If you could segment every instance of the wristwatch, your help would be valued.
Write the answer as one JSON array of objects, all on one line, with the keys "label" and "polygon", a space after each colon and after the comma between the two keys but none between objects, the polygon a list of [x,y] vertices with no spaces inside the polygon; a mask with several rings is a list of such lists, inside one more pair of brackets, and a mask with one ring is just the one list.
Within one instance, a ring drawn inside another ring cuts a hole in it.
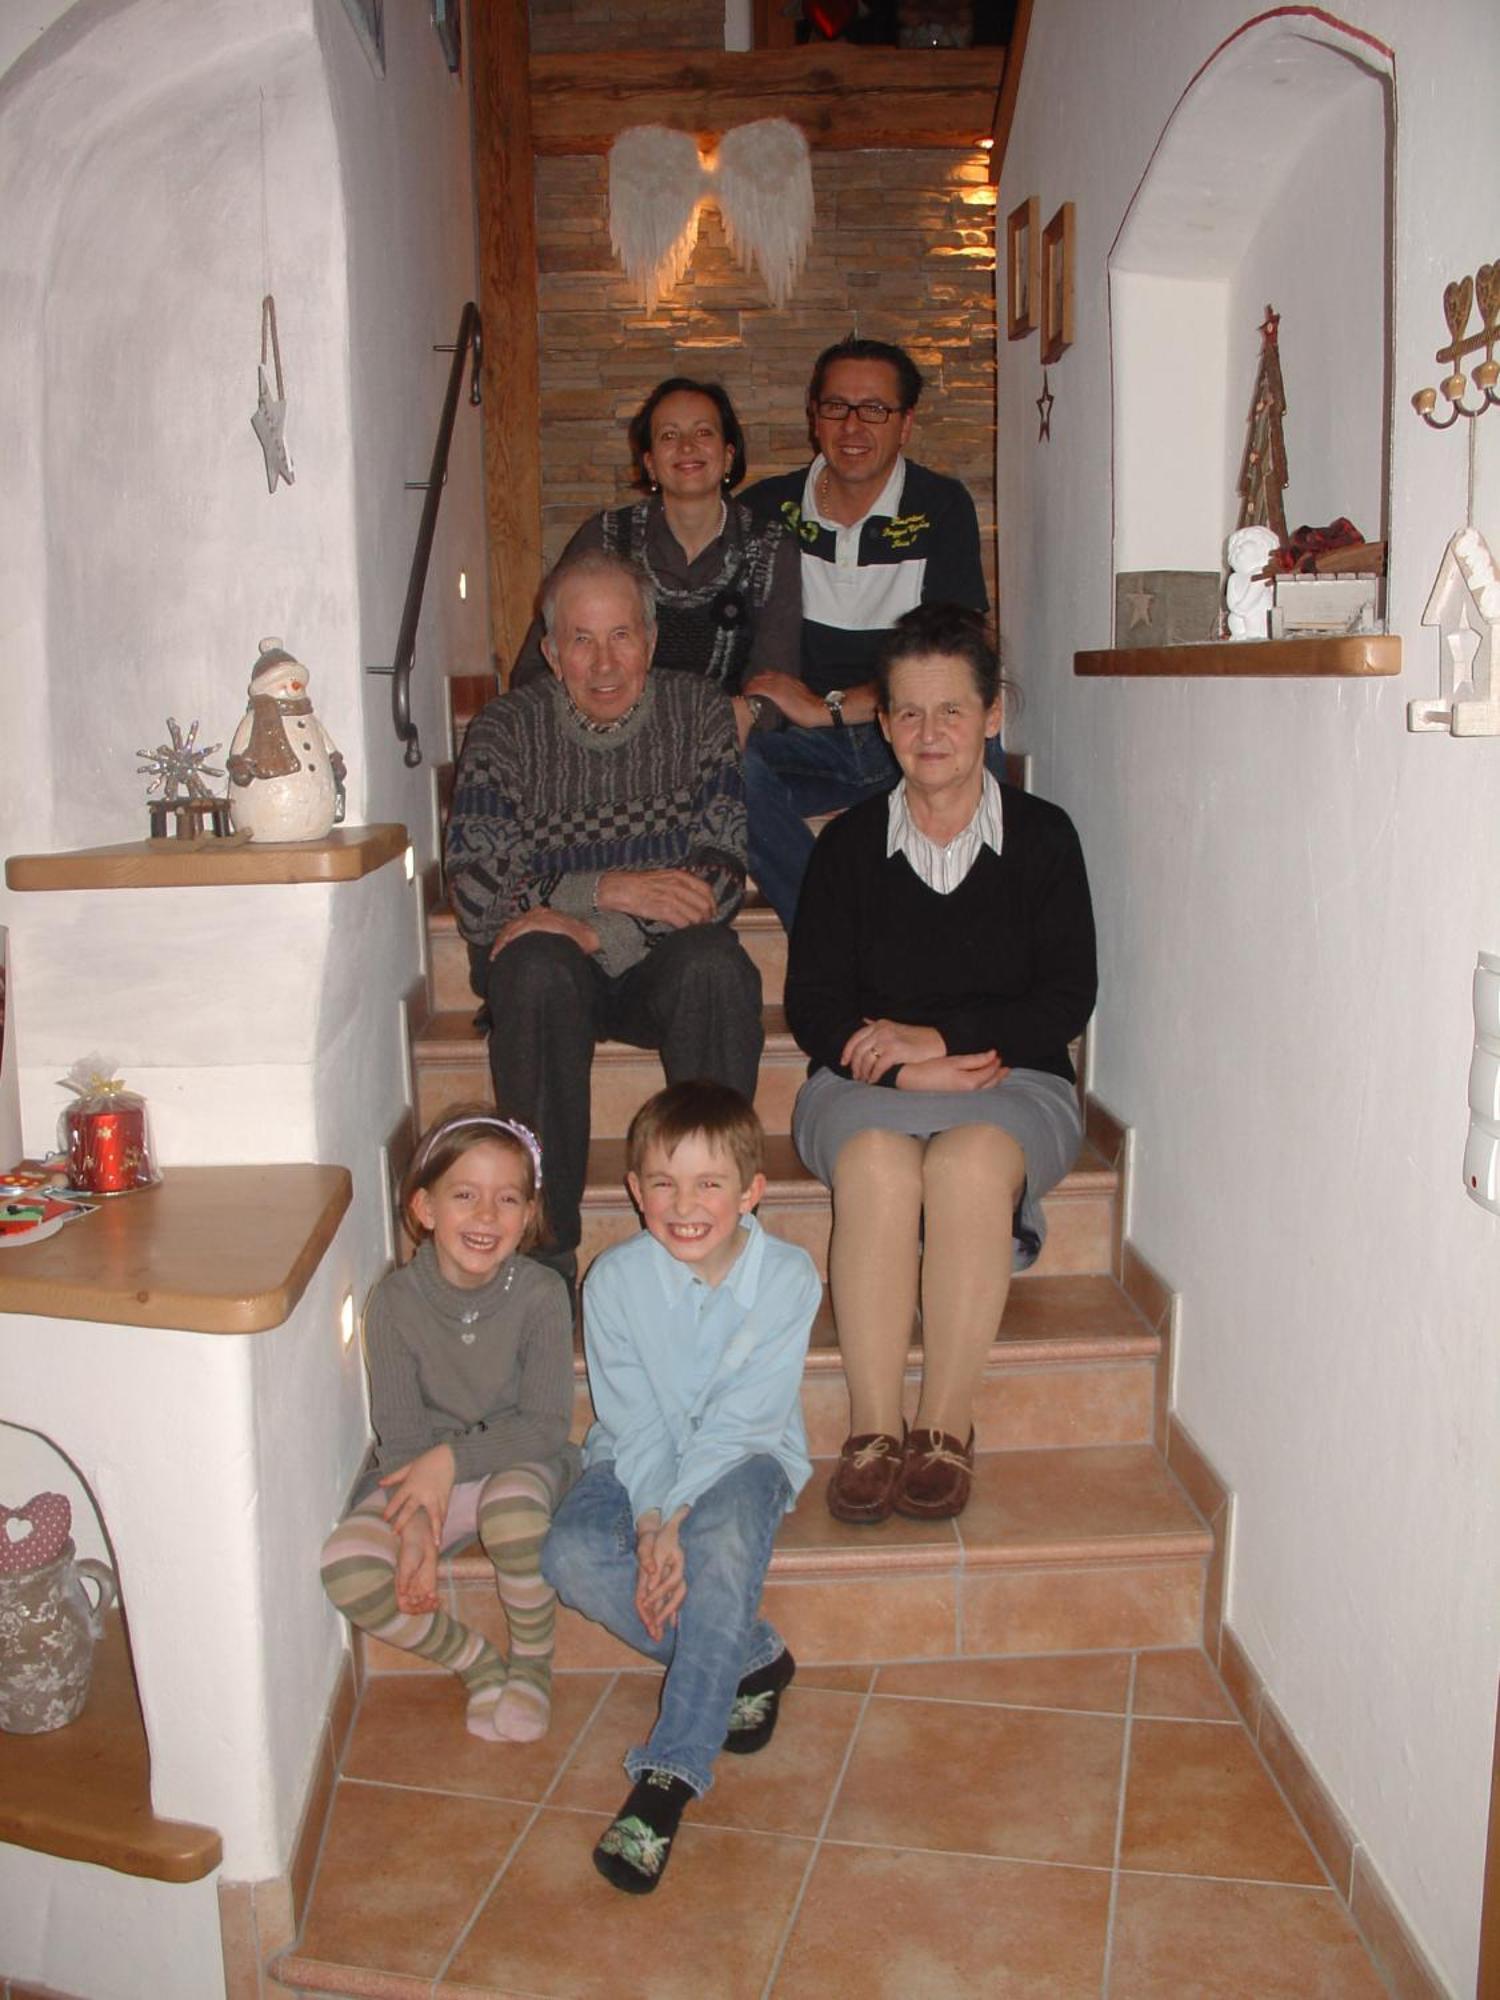
[{"label": "wristwatch", "polygon": [[846,692],[844,689],[837,688],[828,691],[823,698],[830,715],[833,728],[838,729],[844,726],[843,707]]}]

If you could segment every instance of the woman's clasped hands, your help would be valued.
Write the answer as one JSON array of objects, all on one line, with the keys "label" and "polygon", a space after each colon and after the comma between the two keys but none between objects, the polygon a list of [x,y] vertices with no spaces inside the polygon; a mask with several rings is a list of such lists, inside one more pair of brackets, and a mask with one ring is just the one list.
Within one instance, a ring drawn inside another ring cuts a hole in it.
[{"label": "woman's clasped hands", "polygon": [[956,1092],[981,1090],[1001,1081],[1010,1073],[994,1050],[964,1055],[949,1055],[943,1035],[935,1028],[879,1019],[867,1020],[846,1041],[840,1058],[856,1082],[879,1083],[891,1069],[900,1067],[894,1086],[900,1089]]}]

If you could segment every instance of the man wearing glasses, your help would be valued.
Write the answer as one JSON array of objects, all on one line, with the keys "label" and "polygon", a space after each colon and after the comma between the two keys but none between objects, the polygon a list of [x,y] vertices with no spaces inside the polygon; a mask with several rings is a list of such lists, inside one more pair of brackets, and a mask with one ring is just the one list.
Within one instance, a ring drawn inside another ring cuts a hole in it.
[{"label": "man wearing glasses", "polygon": [[741,495],[758,519],[780,516],[800,541],[803,615],[800,673],[763,671],[745,685],[759,723],[744,751],[750,872],[789,930],[813,840],[803,816],[841,809],[890,787],[898,773],[874,717],[873,661],[882,636],[902,614],[923,602],[950,602],[987,611],[976,510],[964,485],[904,458],[923,379],[909,355],[895,344],[850,336],[820,354],[807,392],[809,421],[817,453],[809,469],[762,480]]}]

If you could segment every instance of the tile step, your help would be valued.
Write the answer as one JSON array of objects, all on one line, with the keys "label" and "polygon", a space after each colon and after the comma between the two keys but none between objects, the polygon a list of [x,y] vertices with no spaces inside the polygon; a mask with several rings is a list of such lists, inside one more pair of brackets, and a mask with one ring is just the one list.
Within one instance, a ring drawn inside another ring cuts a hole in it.
[{"label": "tile step", "polygon": [[[477,1004],[470,985],[467,946],[458,933],[451,907],[439,904],[428,911],[429,975],[431,1005],[435,1012],[454,1010],[471,1015]],[[733,922],[736,933],[761,973],[764,1000],[777,1005],[783,1000],[787,945],[786,934],[772,909],[757,900],[745,904]]]},{"label": "tile step", "polygon": [[[1076,1166],[1044,1200],[1049,1233],[1033,1272],[1036,1276],[1109,1274],[1115,1263],[1114,1229],[1119,1174],[1086,1142]],[[824,1277],[831,1213],[827,1192],[802,1164],[785,1132],[768,1134],[766,1154],[767,1192],[758,1214],[769,1231],[806,1247]],[[591,1146],[582,1215],[581,1268],[607,1245],[635,1234],[640,1225],[624,1187],[624,1139],[598,1137]]]},{"label": "tile step", "polygon": [[[825,1664],[1193,1644],[1201,1628],[1202,1592],[1212,1535],[1159,1455],[1149,1445],[980,1453],[970,1506],[957,1522],[918,1523],[897,1518],[875,1529],[851,1527],[832,1520],[823,1501],[832,1458],[816,1459],[812,1478],[783,1526],[769,1572],[762,1606],[803,1662]],[[447,1559],[443,1586],[455,1614],[505,1648],[506,1628],[487,1559],[478,1551]],[[573,1612],[559,1615],[558,1667],[597,1668],[640,1664],[631,1650]],[[359,1639],[365,1672],[439,1672],[375,1641]]]},{"label": "tile step", "polygon": [[[486,1040],[474,1026],[472,1003],[462,1010],[433,1014],[411,1044],[420,1122],[425,1126],[451,1105],[490,1095]],[[592,1130],[601,1137],[622,1138],[637,1108],[666,1081],[657,1052],[614,1041],[597,1044],[591,1075]],[[788,1131],[794,1098],[806,1074],[807,1061],[787,1029],[782,1007],[773,1004],[763,1009],[766,1040],[759,1071],[755,1103],[764,1125],[771,1131]]]},{"label": "tile step", "polygon": [[[981,1451],[1149,1443],[1153,1433],[1155,1376],[1160,1342],[1116,1283],[1109,1277],[1035,1278],[1014,1287],[999,1335],[991,1346],[975,1405],[975,1424]],[[812,1455],[836,1454],[848,1430],[848,1399],[831,1306],[826,1294],[813,1330],[804,1376],[802,1406]],[[593,1418],[580,1342],[575,1364],[574,1438],[581,1440]],[[905,1403],[908,1422],[915,1418],[922,1357],[919,1326],[914,1326],[907,1364]]]}]

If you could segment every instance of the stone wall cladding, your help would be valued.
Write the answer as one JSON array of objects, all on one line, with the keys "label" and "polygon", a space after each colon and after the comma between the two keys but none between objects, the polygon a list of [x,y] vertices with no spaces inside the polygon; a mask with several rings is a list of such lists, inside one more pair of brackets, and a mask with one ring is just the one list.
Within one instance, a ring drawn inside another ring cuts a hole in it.
[{"label": "stone wall cladding", "polygon": [[[531,48],[538,53],[598,52],[621,48],[707,48],[723,50],[724,42],[724,0],[529,0]],[[485,4],[514,4],[514,0],[485,0]]]},{"label": "stone wall cladding", "polygon": [[772,310],[758,274],[743,272],[729,251],[716,207],[705,206],[691,268],[649,318],[609,249],[606,159],[593,156],[536,160],[545,554],[550,564],[584,515],[631,497],[624,426],[653,383],[670,374],[717,378],[729,389],[746,431],[750,478],[804,464],[810,456],[803,401],[811,363],[821,348],[852,330],[906,345],[927,379],[910,451],[921,462],[964,479],[978,506],[991,599],[994,594],[995,306],[994,192],[981,151],[813,152],[817,226],[807,266],[787,308]]}]

